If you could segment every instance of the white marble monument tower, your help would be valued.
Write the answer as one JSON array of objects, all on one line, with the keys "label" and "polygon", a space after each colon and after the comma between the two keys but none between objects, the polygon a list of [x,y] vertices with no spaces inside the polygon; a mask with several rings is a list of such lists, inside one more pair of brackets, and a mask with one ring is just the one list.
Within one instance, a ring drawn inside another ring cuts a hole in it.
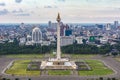
[{"label": "white marble monument tower", "polygon": [[60,42],[60,22],[61,20],[59,12],[58,15],[57,19],[56,19],[58,23],[57,26],[57,60],[60,60],[61,59],[61,55]]},{"label": "white marble monument tower", "polygon": [[48,60],[44,61],[43,60],[40,66],[40,69],[60,69],[58,70],[63,69],[63,70],[66,69],[64,70],[69,69],[77,69],[77,66],[74,61],[70,61],[69,59],[65,58],[61,58],[61,54],[60,41],[60,22],[61,20],[59,12],[57,18],[58,19],[56,19],[58,23],[57,24],[57,57],[56,58],[52,58]]}]

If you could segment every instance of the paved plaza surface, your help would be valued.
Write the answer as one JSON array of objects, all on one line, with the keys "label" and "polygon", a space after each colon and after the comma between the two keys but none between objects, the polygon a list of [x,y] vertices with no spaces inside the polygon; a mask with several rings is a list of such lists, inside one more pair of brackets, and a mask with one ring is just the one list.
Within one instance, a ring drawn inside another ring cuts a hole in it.
[{"label": "paved plaza surface", "polygon": [[[11,78],[9,79],[14,80],[16,78],[20,78],[20,80],[28,80],[28,78],[31,78],[33,80],[87,80],[89,78],[98,78],[102,76],[81,76],[76,75],[62,76],[56,76],[44,75],[32,77],[30,76],[15,76],[5,75],[1,73],[0,74],[1,75],[4,77]],[[120,78],[120,62],[116,61],[113,57],[109,56],[110,57],[103,57],[99,55],[98,55],[93,58],[91,59],[95,59],[103,61],[107,66],[115,71],[115,73],[110,75],[103,76],[101,77],[111,77],[112,78],[113,77]],[[10,58],[4,57],[0,57],[0,72],[4,71],[3,70],[11,61],[16,60],[18,59],[16,58]]]}]

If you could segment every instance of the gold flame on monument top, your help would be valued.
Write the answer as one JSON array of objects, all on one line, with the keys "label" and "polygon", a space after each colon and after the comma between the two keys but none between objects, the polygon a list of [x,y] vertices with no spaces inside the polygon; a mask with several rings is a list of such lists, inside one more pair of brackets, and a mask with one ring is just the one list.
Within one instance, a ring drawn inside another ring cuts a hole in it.
[{"label": "gold flame on monument top", "polygon": [[59,22],[61,21],[61,20],[59,12],[56,20]]}]

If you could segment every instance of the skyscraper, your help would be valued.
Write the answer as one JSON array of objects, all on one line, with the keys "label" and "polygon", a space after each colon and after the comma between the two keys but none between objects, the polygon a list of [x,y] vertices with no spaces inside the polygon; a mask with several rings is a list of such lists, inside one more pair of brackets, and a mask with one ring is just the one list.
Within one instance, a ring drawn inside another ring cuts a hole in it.
[{"label": "skyscraper", "polygon": [[50,27],[52,27],[52,22],[50,20],[48,23],[48,27],[52,28]]},{"label": "skyscraper", "polygon": [[117,29],[119,24],[119,22],[118,21],[114,21],[114,28]]},{"label": "skyscraper", "polygon": [[42,41],[42,33],[40,29],[41,28],[35,27],[32,32],[32,42],[36,44],[39,43],[43,42]]},{"label": "skyscraper", "polygon": [[109,23],[108,24],[107,23],[105,27],[107,31],[111,30],[111,24]]}]

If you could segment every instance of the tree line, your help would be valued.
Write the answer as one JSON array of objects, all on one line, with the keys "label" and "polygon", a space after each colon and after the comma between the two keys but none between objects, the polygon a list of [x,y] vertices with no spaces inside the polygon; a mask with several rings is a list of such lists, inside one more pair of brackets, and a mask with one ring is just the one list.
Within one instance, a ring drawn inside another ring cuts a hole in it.
[{"label": "tree line", "polygon": [[[20,46],[18,43],[14,42],[15,43],[8,43],[0,44],[0,53],[1,55],[12,54],[40,54],[49,53],[54,50],[56,50],[56,45],[43,46],[39,45],[28,45],[30,46],[24,45]],[[113,49],[115,48],[116,49],[119,51],[120,51],[120,43],[119,43],[115,45],[106,44],[99,47],[96,46],[96,45],[80,44],[74,44],[66,46],[61,47],[62,53],[75,54],[104,54],[108,53]]]}]

